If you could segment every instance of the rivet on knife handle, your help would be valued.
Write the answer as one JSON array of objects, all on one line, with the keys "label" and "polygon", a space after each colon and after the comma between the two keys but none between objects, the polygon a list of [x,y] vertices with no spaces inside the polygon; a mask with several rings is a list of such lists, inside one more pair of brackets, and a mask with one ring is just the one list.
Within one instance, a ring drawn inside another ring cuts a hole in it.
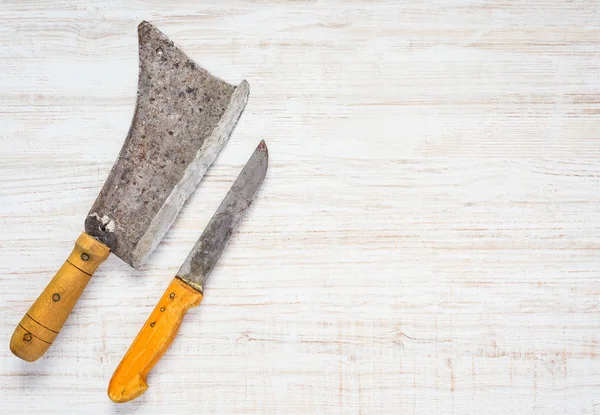
[{"label": "rivet on knife handle", "polygon": [[17,356],[27,361],[34,361],[41,357],[48,349],[60,331],[92,275],[101,263],[105,261],[110,252],[109,247],[83,232],[78,239],[71,254],[17,326],[10,341],[10,349]]},{"label": "rivet on knife handle", "polygon": [[141,395],[148,387],[146,380],[147,375],[169,347],[175,337],[187,310],[200,304],[203,294],[186,284],[178,278],[174,278],[161,298],[148,319],[135,339],[114,373],[109,385],[108,392],[109,397],[115,402],[120,403],[134,399]]}]

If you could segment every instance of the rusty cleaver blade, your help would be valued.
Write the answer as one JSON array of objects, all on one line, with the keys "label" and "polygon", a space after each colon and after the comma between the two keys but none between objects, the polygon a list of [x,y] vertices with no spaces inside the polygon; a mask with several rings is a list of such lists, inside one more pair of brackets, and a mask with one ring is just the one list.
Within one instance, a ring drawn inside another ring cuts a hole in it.
[{"label": "rusty cleaver blade", "polygon": [[55,339],[94,271],[108,256],[111,252],[133,267],[138,268],[158,244],[174,221],[181,208],[227,141],[247,102],[249,87],[245,80],[236,87],[217,78],[191,60],[162,33],[146,21],[138,25],[139,47],[139,72],[137,102],[130,129],[119,155],[99,195],[85,221],[85,232],[77,239],[74,250],[16,328],[10,343],[11,352],[24,360],[34,361],[43,355]]},{"label": "rusty cleaver blade", "polygon": [[268,164],[268,150],[263,140],[254,152],[213,216],[187,258],[161,298],[118,366],[109,383],[108,394],[111,400],[120,403],[134,399],[144,393],[148,386],[146,382],[147,375],[169,347],[177,332],[187,310],[198,305],[202,301],[205,282],[216,264],[231,235],[252,203],[257,192],[264,179]]}]

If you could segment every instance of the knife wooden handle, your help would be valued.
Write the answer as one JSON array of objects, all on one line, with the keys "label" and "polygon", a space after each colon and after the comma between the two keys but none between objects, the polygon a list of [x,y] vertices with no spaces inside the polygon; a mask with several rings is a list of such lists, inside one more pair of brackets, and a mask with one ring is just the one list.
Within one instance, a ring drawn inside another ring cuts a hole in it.
[{"label": "knife wooden handle", "polygon": [[191,308],[199,305],[203,297],[202,293],[191,287],[178,278],[174,278],[116,369],[109,383],[108,392],[110,399],[117,403],[123,403],[136,398],[145,392],[148,387],[146,380],[147,375],[169,347],[175,337],[186,312]]},{"label": "knife wooden handle", "polygon": [[48,349],[55,339],[94,272],[101,263],[105,261],[111,251],[107,246],[85,233],[81,233],[71,254],[17,326],[10,341],[10,350],[21,359],[32,362],[41,357]]}]

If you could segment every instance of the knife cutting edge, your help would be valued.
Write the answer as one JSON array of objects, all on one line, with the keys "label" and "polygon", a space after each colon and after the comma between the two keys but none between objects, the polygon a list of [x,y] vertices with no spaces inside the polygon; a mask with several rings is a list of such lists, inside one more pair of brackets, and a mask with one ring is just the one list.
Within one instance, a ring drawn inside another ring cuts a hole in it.
[{"label": "knife cutting edge", "polygon": [[206,281],[217,262],[231,235],[252,203],[256,193],[263,181],[268,165],[268,150],[264,141],[261,141],[211,219],[185,261],[173,279],[116,369],[109,383],[108,394],[111,400],[118,403],[126,402],[136,398],[145,392],[148,387],[146,377],[171,344],[187,311],[191,308],[199,305],[203,297],[203,290]]}]

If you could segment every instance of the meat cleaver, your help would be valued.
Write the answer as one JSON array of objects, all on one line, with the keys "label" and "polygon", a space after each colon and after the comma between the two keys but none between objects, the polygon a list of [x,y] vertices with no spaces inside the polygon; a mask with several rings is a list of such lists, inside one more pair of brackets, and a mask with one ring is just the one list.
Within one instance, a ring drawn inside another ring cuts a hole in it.
[{"label": "meat cleaver", "polygon": [[17,326],[10,342],[10,349],[17,356],[27,361],[35,361],[46,352],[57,336],[93,273],[111,252],[133,267],[138,269],[156,247],[172,224],[183,205],[227,141],[246,104],[249,91],[249,84],[244,80],[237,86],[231,85],[215,77],[191,60],[162,33],[146,21],[138,26],[139,48],[139,72],[137,102],[130,129],[117,159],[99,195],[85,220],[85,232],[80,235],[71,254]]},{"label": "meat cleaver", "polygon": [[209,222],[192,250],[154,309],[115,371],[109,384],[108,393],[111,400],[118,403],[126,402],[140,396],[148,388],[146,377],[171,344],[187,311],[201,302],[205,283],[220,257],[231,235],[252,203],[256,194],[264,179],[268,165],[268,150],[265,143],[261,141]]}]

